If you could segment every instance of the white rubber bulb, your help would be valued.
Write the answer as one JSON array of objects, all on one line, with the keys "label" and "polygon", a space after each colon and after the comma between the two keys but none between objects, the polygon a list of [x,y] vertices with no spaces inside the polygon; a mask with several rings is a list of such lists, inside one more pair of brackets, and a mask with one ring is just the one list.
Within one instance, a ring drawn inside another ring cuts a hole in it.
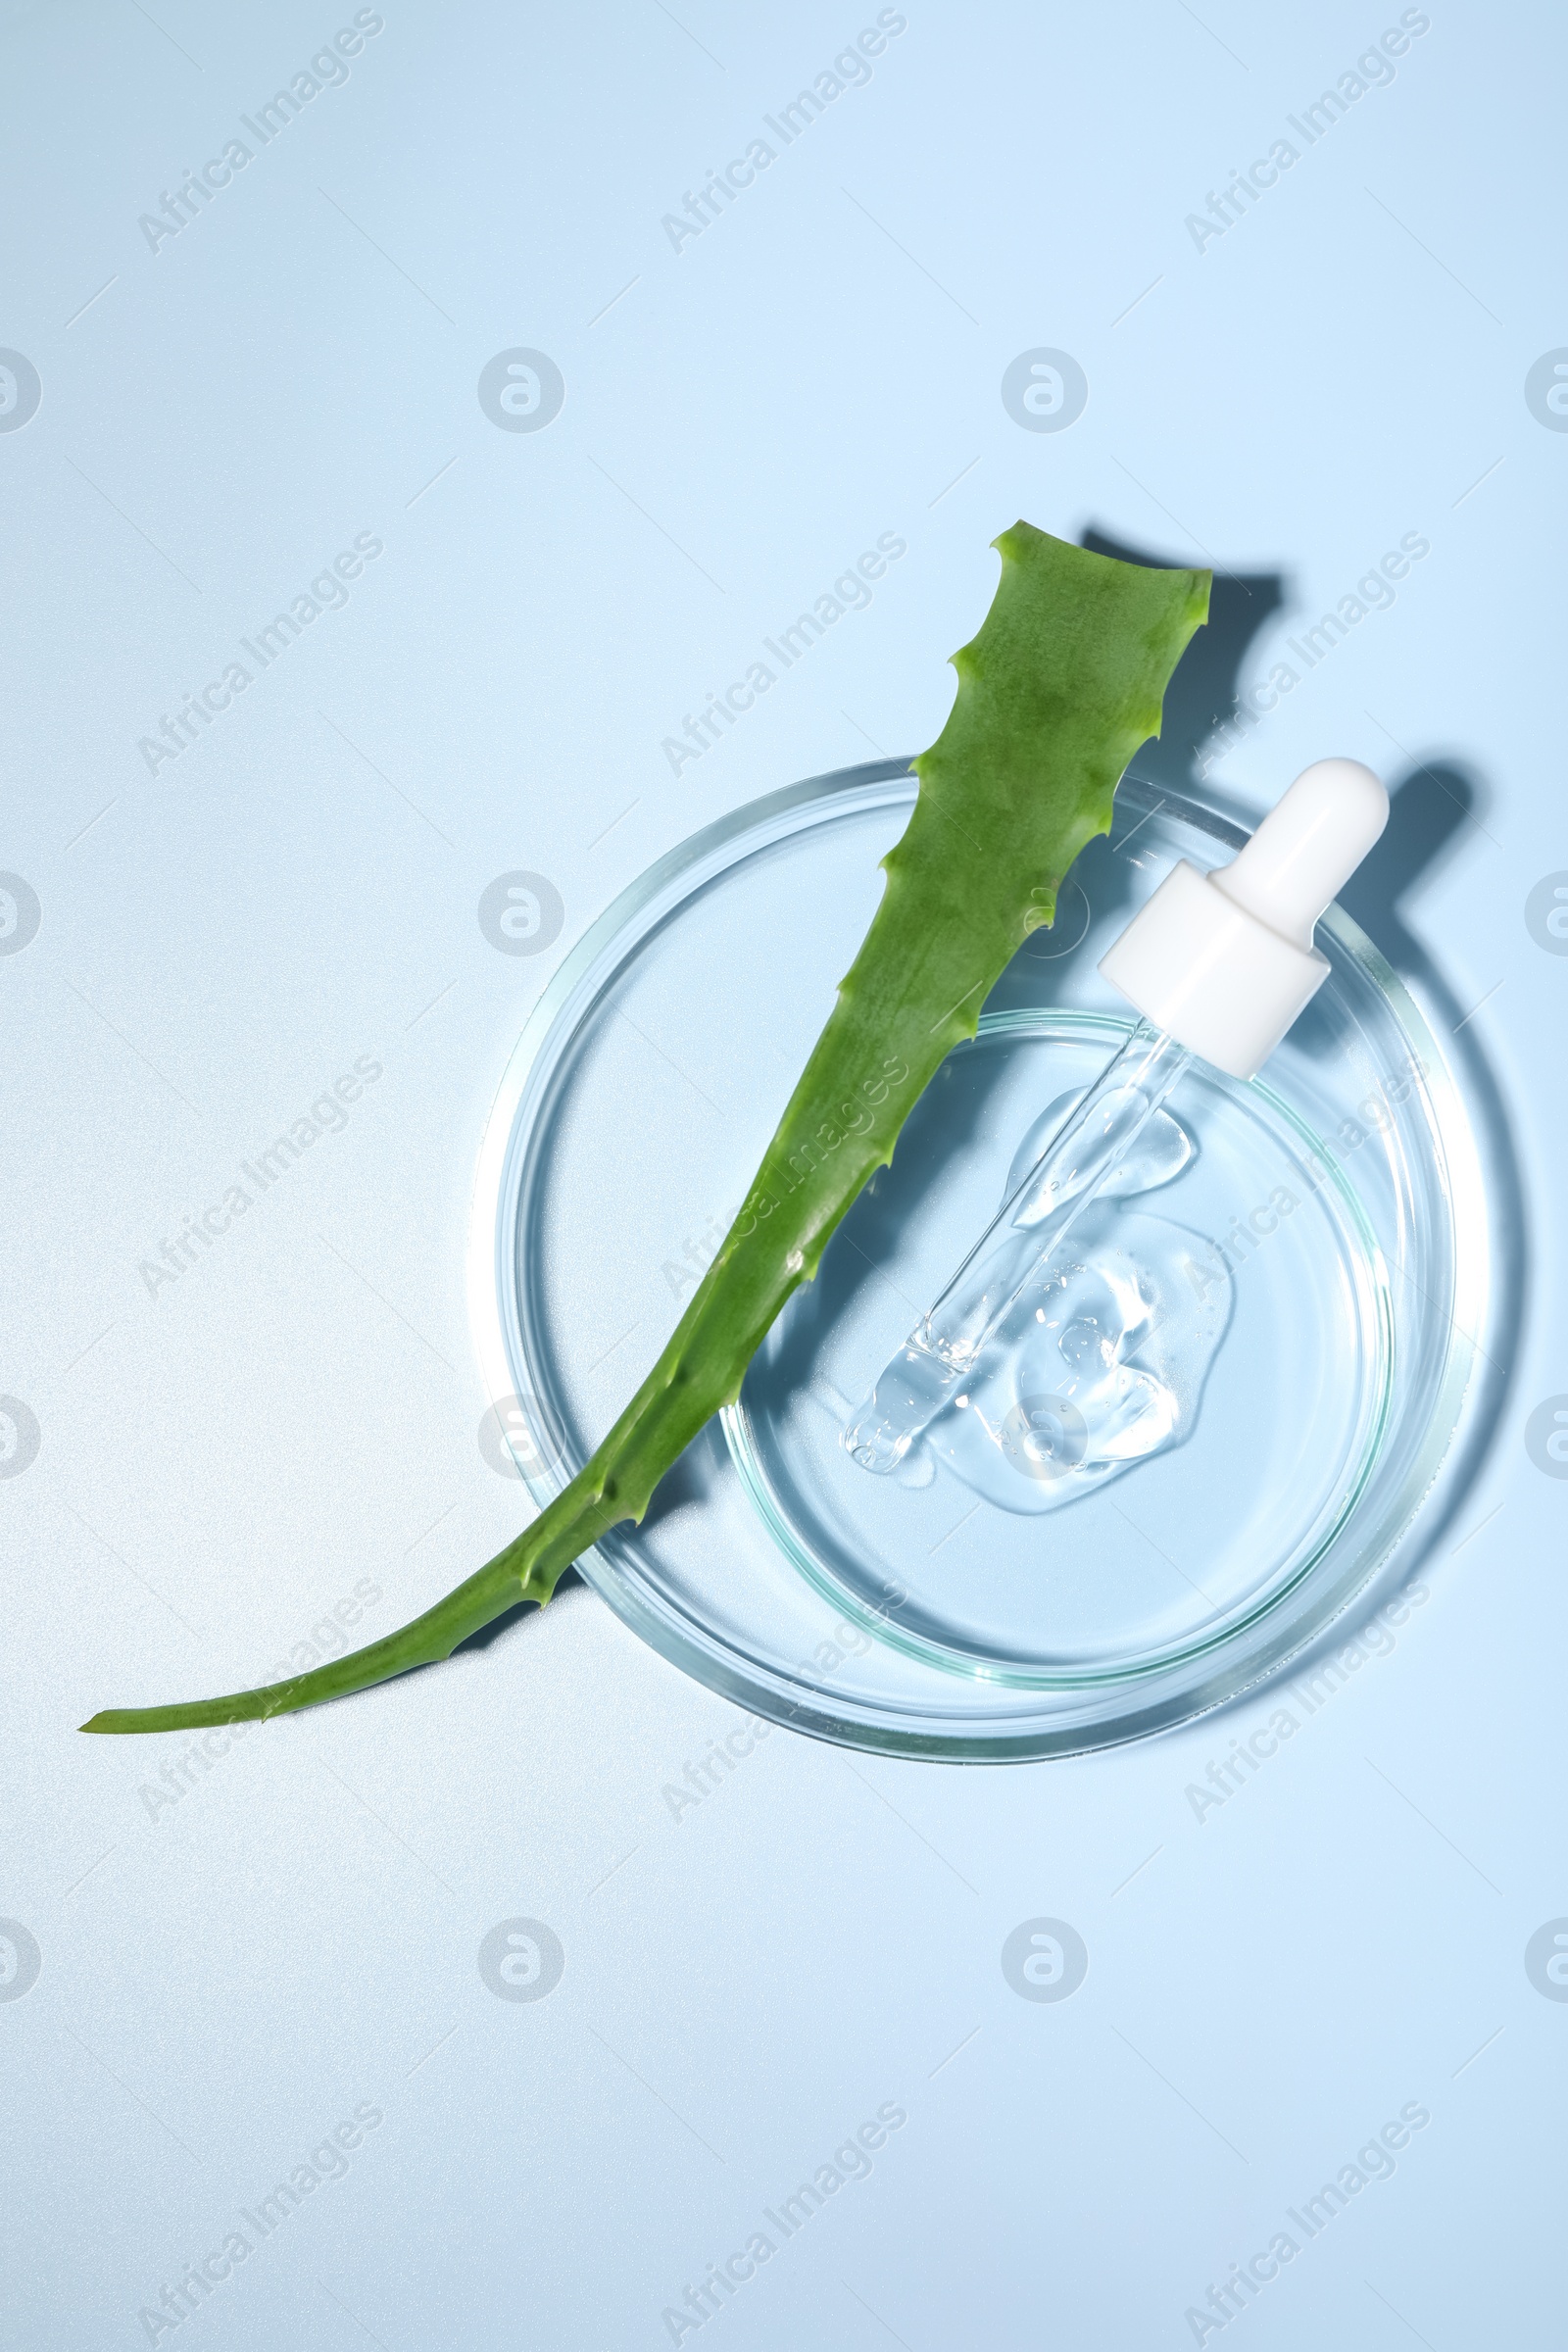
[{"label": "white rubber bulb", "polygon": [[1381,834],[1388,819],[1388,795],[1373,772],[1354,760],[1329,758],[1303,770],[1232,863],[1206,875],[1182,859],[1101,960],[1100,971],[1153,1025],[1233,1077],[1254,1075],[1328,974],[1328,960],[1312,946],[1314,925]]},{"label": "white rubber bulb", "polygon": [[1382,834],[1389,816],[1389,797],[1379,778],[1359,761],[1332,757],[1312,763],[1297,778],[1232,863],[1211,875],[1215,888],[1304,950],[1311,947],[1315,924]]}]

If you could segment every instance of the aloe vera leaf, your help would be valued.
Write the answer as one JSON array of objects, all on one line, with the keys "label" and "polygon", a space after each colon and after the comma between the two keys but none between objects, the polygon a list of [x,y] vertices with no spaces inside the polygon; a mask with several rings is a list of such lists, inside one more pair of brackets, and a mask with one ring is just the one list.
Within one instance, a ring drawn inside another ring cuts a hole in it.
[{"label": "aloe vera leaf", "polygon": [[102,1733],[178,1731],[303,1709],[438,1659],[522,1598],[547,1601],[564,1570],[614,1524],[641,1519],[656,1486],[710,1416],[737,1396],[750,1359],[798,1283],[811,1278],[832,1233],[876,1168],[887,1163],[904,1121],[952,1046],[974,1035],[985,999],[1029,930],[1054,917],[1058,884],[1087,841],[1109,830],[1114,789],[1133,752],[1159,728],[1163,691],[1188,639],[1207,615],[1208,572],[1137,567],[1061,542],[1021,521],[997,540],[1003,575],[980,633],[954,657],[959,691],[938,742],[915,761],[920,791],[906,830],[886,858],[884,896],[733,1225],[657,1363],[585,1467],[509,1546],[423,1615],[368,1647],[282,1683],[200,1702],[99,1712],[82,1729]]}]

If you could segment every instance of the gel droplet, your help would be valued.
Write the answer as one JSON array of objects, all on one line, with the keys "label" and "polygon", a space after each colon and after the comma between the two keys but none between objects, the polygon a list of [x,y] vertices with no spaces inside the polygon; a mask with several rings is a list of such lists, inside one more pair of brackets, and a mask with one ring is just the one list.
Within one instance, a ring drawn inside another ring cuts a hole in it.
[{"label": "gel droplet", "polygon": [[1060,1508],[1154,1453],[1184,1442],[1194,1428],[1205,1379],[1231,1317],[1234,1291],[1207,1239],[1161,1218],[1098,1202],[1084,1212],[1058,1257],[1018,1300],[965,1384],[969,1407],[961,1414],[949,1410],[928,1428],[921,1449],[993,1504],[1013,1513],[1032,1514]]},{"label": "gel droplet", "polygon": [[[1186,1128],[1167,1110],[1160,1108],[1149,1119],[1126,1155],[1099,1186],[1099,1198],[1128,1197],[1160,1187],[1177,1177],[1195,1156],[1196,1147]],[[1038,1116],[1019,1142],[1004,1189],[1004,1200],[1010,1198],[1045,1152],[1052,1139],[1083,1098],[1084,1090],[1073,1090],[1058,1097]]]}]

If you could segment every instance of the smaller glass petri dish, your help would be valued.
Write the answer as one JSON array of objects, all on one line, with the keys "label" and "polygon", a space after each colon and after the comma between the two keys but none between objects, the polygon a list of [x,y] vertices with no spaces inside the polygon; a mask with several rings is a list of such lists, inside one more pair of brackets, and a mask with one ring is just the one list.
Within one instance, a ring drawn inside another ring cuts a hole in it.
[{"label": "smaller glass petri dish", "polygon": [[[1199,1659],[1310,1572],[1338,1538],[1376,1460],[1393,1393],[1395,1313],[1388,1271],[1376,1236],[1332,1150],[1271,1088],[1190,1069],[1169,1109],[1190,1155],[1173,1179],[1101,1201],[1074,1229],[1059,1256],[1073,1271],[1105,1269],[1081,1303],[1113,1309],[1116,1285],[1133,1293],[1126,1467],[1091,1485],[1084,1480],[1083,1352],[1095,1371],[1115,1343],[1089,1314],[1058,1324],[1051,1289],[1031,1288],[1012,1314],[1024,1346],[1000,1334],[996,1374],[981,1366],[897,1475],[869,1475],[841,1443],[858,1401],[910,1327],[909,1300],[932,1298],[1001,1199],[1015,1146],[1046,1106],[1088,1086],[1124,1041],[1132,1021],[1098,1012],[991,1012],[974,1042],[954,1052],[906,1126],[892,1166],[875,1177],[831,1242],[815,1282],[795,1295],[760,1350],[724,1425],[738,1470],[776,1540],[836,1605],[873,1613],[886,1638],[956,1673],[984,1671],[1022,1686],[1070,1690]],[[1154,1322],[1197,1338],[1190,1428],[1165,1437],[1167,1382],[1137,1369],[1144,1358],[1164,1370],[1171,1348],[1138,1342]]]},{"label": "smaller glass petri dish", "polygon": [[[998,1205],[1022,1138],[1109,1059],[1132,1017],[1095,972],[1099,956],[1180,856],[1205,868],[1233,856],[1246,834],[1211,811],[1127,777],[1118,790],[1116,828],[1077,861],[1055,927],[1027,941],[988,1003],[977,1038],[950,1055],[898,1143],[754,1359],[738,1399],[666,1477],[641,1529],[617,1529],[579,1564],[587,1581],[661,1652],[743,1704],[807,1731],[869,1748],[976,1761],[1065,1753],[1144,1735],[1232,1698],[1292,1658],[1363,1590],[1408,1524],[1453,1439],[1489,1284],[1478,1160],[1463,1105],[1419,1010],[1369,942],[1337,907],[1318,928],[1331,978],[1256,1081],[1189,1068],[1167,1105],[1184,1140],[1155,1177],[1099,1204],[1077,1250],[1087,1269],[1142,1287],[1140,1312],[1187,1345],[1175,1436],[1095,1481],[1080,1478],[1061,1350],[1088,1343],[1030,1293],[988,1391],[944,1416],[895,1478],[868,1475],[839,1442],[868,1387]],[[626,890],[567,957],[519,1040],[485,1139],[476,1197],[471,1301],[485,1378],[521,1474],[541,1504],[578,1469],[662,1348],[738,1203],[881,893],[878,860],[904,828],[915,792],[906,761],[885,761],[792,787],[705,829]]]}]

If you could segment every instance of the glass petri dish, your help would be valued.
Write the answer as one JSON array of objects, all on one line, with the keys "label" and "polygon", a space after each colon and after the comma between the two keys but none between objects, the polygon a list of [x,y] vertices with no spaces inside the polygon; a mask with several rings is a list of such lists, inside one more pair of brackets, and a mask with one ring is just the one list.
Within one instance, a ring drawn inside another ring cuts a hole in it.
[{"label": "glass petri dish", "polygon": [[[1256,1081],[1190,1068],[1168,1103],[1187,1140],[1174,1173],[1102,1204],[1090,1242],[1127,1266],[1160,1265],[1178,1326],[1207,1320],[1178,1437],[1101,1481],[1074,1480],[1039,1347],[988,1396],[995,1445],[978,1454],[951,1410],[895,1479],[866,1474],[839,1443],[856,1404],[996,1208],[1020,1140],[1052,1103],[1090,1082],[1126,1035],[1132,1017],[1095,972],[1099,955],[1180,857],[1205,869],[1233,856],[1246,834],[1210,810],[1127,777],[1112,832],[1078,860],[1054,928],[1027,941],[988,1002],[978,1037],[950,1055],[902,1137],[754,1360],[737,1402],[697,1440],[661,1487],[642,1529],[617,1529],[579,1563],[585,1580],[648,1642],[704,1682],[769,1718],[869,1749],[977,1761],[1067,1753],[1144,1735],[1233,1698],[1294,1657],[1365,1587],[1411,1520],[1457,1429],[1488,1294],[1478,1156],[1461,1101],[1419,1010],[1364,935],[1336,907],[1318,928],[1331,978]],[[547,989],[514,1051],[484,1141],[475,1201],[471,1307],[484,1377],[521,1476],[541,1505],[579,1468],[657,1355],[734,1212],[880,896],[879,860],[906,822],[915,783],[902,760],[809,780],[737,811],[662,858],[593,925]]]}]

